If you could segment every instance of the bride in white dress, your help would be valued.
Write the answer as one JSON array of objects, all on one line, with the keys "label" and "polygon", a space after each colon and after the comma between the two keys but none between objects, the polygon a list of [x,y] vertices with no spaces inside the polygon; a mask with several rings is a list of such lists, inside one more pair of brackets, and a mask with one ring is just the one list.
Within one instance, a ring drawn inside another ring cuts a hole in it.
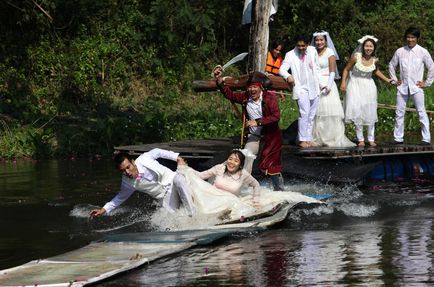
[{"label": "bride in white dress", "polygon": [[346,122],[354,122],[359,147],[365,146],[365,138],[363,132],[363,126],[367,126],[367,138],[370,146],[376,146],[375,139],[375,124],[378,120],[377,113],[377,88],[371,74],[375,74],[380,79],[386,82],[393,84],[392,79],[386,77],[378,68],[377,64],[378,60],[375,56],[376,47],[378,39],[369,35],[367,35],[358,40],[359,44],[345,68],[343,72],[342,80],[340,90],[346,93]]},{"label": "bride in white dress", "polygon": [[318,106],[314,122],[313,133],[313,142],[317,145],[332,147],[351,147],[356,145],[345,136],[344,113],[336,84],[334,80],[339,79],[339,75],[337,71],[336,62],[339,58],[334,46],[331,38],[328,32],[323,31],[314,33],[311,45],[316,47],[319,57],[320,72],[319,75],[321,90]]},{"label": "bride in white dress", "polygon": [[[202,214],[220,216],[223,212],[227,217],[227,219],[232,220],[252,215],[261,211],[269,209],[279,203],[286,201],[290,203],[297,203],[301,202],[310,203],[322,203],[322,202],[297,192],[276,192],[265,188],[261,188],[257,180],[247,171],[243,167],[248,166],[250,161],[254,161],[254,154],[248,154],[247,159],[240,150],[232,150],[229,154],[227,160],[223,164],[219,164],[206,171],[199,172],[187,166],[178,166],[178,171],[184,175],[190,188],[195,208],[198,216]],[[253,188],[253,192],[244,192],[243,187],[248,187]],[[215,178],[213,185],[203,179]],[[242,151],[248,153],[247,149]]]}]

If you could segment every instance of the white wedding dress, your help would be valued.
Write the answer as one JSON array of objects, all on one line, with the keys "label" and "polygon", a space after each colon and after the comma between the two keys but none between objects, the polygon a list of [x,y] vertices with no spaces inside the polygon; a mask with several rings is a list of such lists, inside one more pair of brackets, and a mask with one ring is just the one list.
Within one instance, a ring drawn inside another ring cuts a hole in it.
[{"label": "white wedding dress", "polygon": [[246,195],[237,196],[232,193],[221,190],[217,188],[209,182],[203,180],[198,176],[196,171],[187,166],[180,166],[177,171],[184,175],[190,188],[196,212],[195,216],[206,215],[214,215],[218,217],[225,213],[228,220],[236,220],[244,217],[248,217],[270,209],[280,203],[286,201],[293,204],[302,202],[307,203],[312,203],[321,204],[322,202],[318,200],[301,194],[297,192],[291,192],[287,191],[281,192],[276,192],[266,188],[262,188],[260,194],[256,200],[258,206],[253,206],[253,198],[251,193]]},{"label": "white wedding dress", "polygon": [[345,117],[346,122],[353,122],[357,125],[373,125],[378,121],[377,114],[377,89],[374,81],[372,78],[372,73],[376,70],[375,59],[369,67],[362,64],[362,57],[361,53],[355,53],[356,61],[350,73],[347,85],[346,98],[346,119]]},{"label": "white wedding dress", "polygon": [[[352,142],[345,136],[344,113],[336,83],[333,82],[330,93],[326,95],[320,95],[317,111],[315,117],[313,131],[313,140],[317,145],[332,147],[351,147],[357,145]],[[333,50],[329,48],[325,48],[326,50],[319,57],[319,63],[320,69],[319,78],[321,87],[327,86],[329,77],[329,57],[334,56]]]}]

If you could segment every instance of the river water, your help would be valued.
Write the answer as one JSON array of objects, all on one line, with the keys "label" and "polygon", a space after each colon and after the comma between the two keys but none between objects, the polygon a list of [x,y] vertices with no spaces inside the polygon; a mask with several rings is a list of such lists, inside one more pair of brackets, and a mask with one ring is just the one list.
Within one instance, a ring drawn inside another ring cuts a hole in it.
[{"label": "river water", "polygon": [[[321,286],[434,286],[434,186],[431,182],[416,180],[406,183],[381,183],[362,189],[353,186],[337,187],[317,183],[286,180],[287,189],[308,194],[323,193],[335,195],[326,201],[328,206],[296,210],[281,224],[266,231],[240,232],[207,246],[201,246],[155,261],[148,265],[99,284],[101,286]],[[0,163],[0,269],[9,268],[35,259],[49,257],[81,247],[108,234],[160,231],[166,229],[152,201],[145,195],[137,193],[112,215],[92,220],[87,217],[88,212],[97,205],[101,205],[115,194],[120,184],[120,174],[113,168],[111,159],[28,161]]]}]

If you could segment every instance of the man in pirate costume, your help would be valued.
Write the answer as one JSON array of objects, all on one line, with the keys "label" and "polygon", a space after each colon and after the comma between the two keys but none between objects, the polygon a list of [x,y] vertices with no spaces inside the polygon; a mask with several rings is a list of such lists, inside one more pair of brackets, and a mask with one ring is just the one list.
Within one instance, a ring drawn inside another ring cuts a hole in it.
[{"label": "man in pirate costume", "polygon": [[255,155],[259,153],[259,147],[261,143],[259,168],[265,175],[270,177],[275,191],[284,190],[283,178],[281,174],[282,168],[281,156],[282,154],[282,135],[279,127],[280,113],[280,109],[275,94],[271,93],[266,90],[271,84],[270,79],[264,74],[260,72],[255,72],[251,73],[247,82],[247,88],[245,92],[233,92],[224,82],[224,78],[221,77],[222,73],[222,68],[216,67],[213,72],[220,90],[225,97],[231,101],[242,105],[243,113],[243,121],[249,130],[245,147],[247,149]]}]

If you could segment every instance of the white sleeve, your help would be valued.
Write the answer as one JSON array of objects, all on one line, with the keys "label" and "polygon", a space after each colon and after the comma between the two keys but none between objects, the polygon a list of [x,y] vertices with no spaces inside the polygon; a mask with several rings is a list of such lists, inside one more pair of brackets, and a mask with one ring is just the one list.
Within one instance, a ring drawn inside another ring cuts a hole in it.
[{"label": "white sleeve", "polygon": [[396,73],[396,68],[398,64],[399,60],[398,53],[398,51],[396,51],[393,57],[389,63],[389,74],[391,79],[396,81],[397,80]]},{"label": "white sleeve", "polygon": [[103,207],[106,211],[107,215],[108,214],[120,205],[130,197],[135,190],[132,186],[128,184],[123,180],[122,180],[121,184],[121,188],[119,192],[111,201],[106,203]]},{"label": "white sleeve", "polygon": [[428,51],[427,50],[423,60],[428,70],[427,74],[427,78],[425,82],[427,86],[431,86],[434,80],[434,63],[432,58]]},{"label": "white sleeve", "polygon": [[175,153],[175,152],[157,148],[155,148],[151,150],[150,151],[143,154],[140,157],[142,156],[150,158],[154,160],[158,159],[159,158],[176,161],[178,156],[179,156],[179,153]]},{"label": "white sleeve", "polygon": [[327,89],[329,89],[330,90],[333,84],[335,77],[335,72],[330,72],[329,75],[328,83],[327,85]]},{"label": "white sleeve", "polygon": [[197,172],[197,174],[201,179],[206,180],[210,178],[216,177],[218,174],[218,170],[222,168],[220,163],[207,170],[201,172]]},{"label": "white sleeve", "polygon": [[290,75],[288,71],[289,70],[291,66],[290,57],[290,52],[286,53],[286,54],[282,64],[279,69],[279,75],[283,77],[286,80]]}]

